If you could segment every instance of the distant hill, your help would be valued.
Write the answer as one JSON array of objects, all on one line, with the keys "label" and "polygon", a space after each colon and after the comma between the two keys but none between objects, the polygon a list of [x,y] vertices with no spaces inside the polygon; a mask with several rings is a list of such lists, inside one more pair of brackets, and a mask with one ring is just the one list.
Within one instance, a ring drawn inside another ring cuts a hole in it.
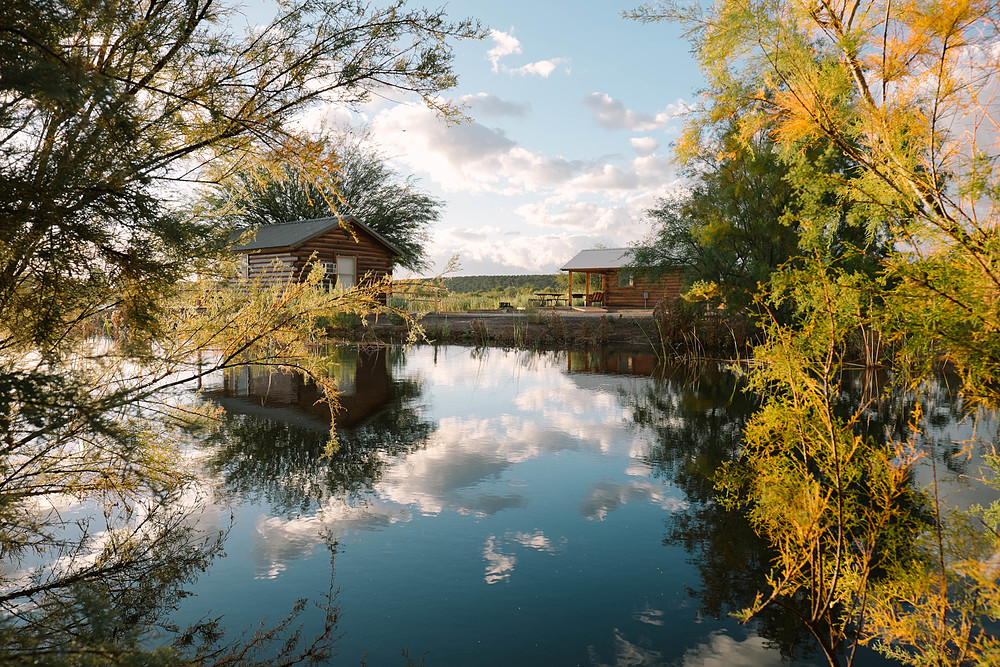
[{"label": "distant hill", "polygon": [[557,291],[566,289],[565,276],[536,274],[532,275],[458,276],[444,278],[444,285],[451,293],[467,293],[488,292],[492,290],[512,290],[519,291],[527,289],[531,291]]}]

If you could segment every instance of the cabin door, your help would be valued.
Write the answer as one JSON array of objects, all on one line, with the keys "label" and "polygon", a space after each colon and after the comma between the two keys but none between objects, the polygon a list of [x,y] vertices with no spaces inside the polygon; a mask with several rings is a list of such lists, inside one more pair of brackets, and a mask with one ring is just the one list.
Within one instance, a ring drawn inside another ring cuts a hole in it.
[{"label": "cabin door", "polygon": [[337,286],[342,289],[348,289],[355,286],[356,282],[356,257],[337,256]]}]

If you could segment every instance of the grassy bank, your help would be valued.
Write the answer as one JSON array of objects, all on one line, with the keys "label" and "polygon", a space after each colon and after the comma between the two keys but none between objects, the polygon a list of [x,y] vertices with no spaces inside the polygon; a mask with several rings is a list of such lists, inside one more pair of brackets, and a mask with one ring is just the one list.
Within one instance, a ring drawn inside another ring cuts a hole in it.
[{"label": "grassy bank", "polygon": [[[553,311],[528,310],[511,313],[452,313],[426,314],[412,320],[422,331],[422,340],[432,343],[447,343],[480,346],[496,346],[532,349],[575,348],[592,348],[608,346],[632,346],[645,348],[664,360],[723,359],[746,358],[747,337],[744,330],[736,330],[732,323],[712,314],[702,316],[653,311],[642,314],[588,314],[566,310]],[[408,325],[400,319],[384,317],[366,324],[341,322],[332,335],[365,342],[402,343],[407,341]]]}]

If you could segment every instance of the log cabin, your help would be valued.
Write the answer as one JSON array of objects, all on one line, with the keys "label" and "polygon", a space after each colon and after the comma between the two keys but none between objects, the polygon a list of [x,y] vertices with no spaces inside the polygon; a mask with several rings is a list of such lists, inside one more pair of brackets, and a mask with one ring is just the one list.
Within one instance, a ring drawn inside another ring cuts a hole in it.
[{"label": "log cabin", "polygon": [[586,285],[583,297],[585,306],[602,306],[607,309],[623,309],[652,308],[659,300],[677,298],[681,294],[683,269],[667,270],[654,279],[635,270],[633,250],[629,248],[584,249],[560,269],[569,273],[570,303],[573,303],[573,281],[574,273],[585,273]]},{"label": "log cabin", "polygon": [[354,217],[344,217],[344,224],[336,217],[324,218],[258,227],[251,239],[242,238],[232,249],[243,256],[244,277],[253,278],[266,274],[268,280],[278,281],[299,279],[307,275],[310,260],[321,263],[326,270],[326,283],[332,287],[350,288],[365,280],[376,281],[391,275],[394,261],[403,254],[392,243]]}]

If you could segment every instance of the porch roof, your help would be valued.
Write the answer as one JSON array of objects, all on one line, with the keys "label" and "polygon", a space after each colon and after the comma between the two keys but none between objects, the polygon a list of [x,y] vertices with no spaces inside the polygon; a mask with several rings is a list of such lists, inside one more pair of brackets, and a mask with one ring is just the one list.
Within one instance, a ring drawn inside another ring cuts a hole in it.
[{"label": "porch roof", "polygon": [[595,271],[609,269],[620,269],[631,265],[634,259],[634,253],[632,248],[599,248],[582,250],[560,269],[566,271]]}]

